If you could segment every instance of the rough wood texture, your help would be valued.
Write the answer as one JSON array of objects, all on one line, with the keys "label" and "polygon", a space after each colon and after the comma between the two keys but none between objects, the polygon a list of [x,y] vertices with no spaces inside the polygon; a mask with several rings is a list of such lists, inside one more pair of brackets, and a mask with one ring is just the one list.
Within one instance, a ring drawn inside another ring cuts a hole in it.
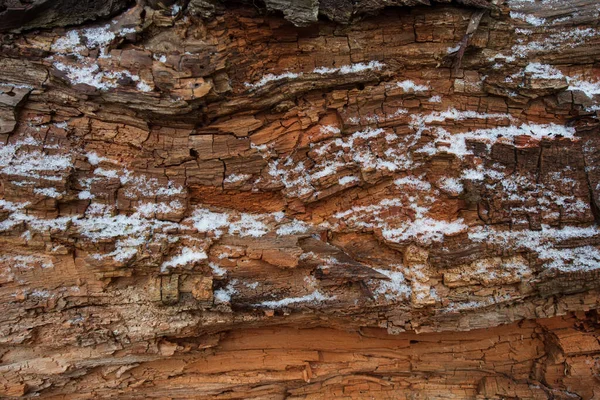
[{"label": "rough wood texture", "polygon": [[[600,8],[595,0],[487,1],[265,1],[265,9],[244,3],[192,0],[188,4],[149,2],[85,2],[87,13],[68,13],[56,20],[38,12],[44,0],[16,9],[11,1],[0,4],[0,114],[0,396],[56,398],[181,398],[264,399],[361,398],[600,399],[600,228],[600,121]],[[72,1],[52,1],[54,11],[72,5]],[[83,23],[111,15],[111,20]]]}]

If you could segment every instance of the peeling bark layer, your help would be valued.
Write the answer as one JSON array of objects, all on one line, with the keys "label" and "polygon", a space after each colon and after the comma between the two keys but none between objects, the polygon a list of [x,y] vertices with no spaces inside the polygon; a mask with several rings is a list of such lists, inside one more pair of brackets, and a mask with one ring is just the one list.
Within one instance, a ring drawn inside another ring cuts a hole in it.
[{"label": "peeling bark layer", "polygon": [[[188,4],[92,2],[74,19],[52,20],[52,13],[25,14],[46,2],[33,2],[30,8],[0,7],[0,19],[11,17],[0,39],[0,396],[54,398],[527,398],[592,399],[600,396],[599,302],[600,268],[599,190],[600,32],[596,0],[420,2],[265,1],[264,9],[240,2],[192,1]],[[56,10],[71,3],[52,2]]]}]

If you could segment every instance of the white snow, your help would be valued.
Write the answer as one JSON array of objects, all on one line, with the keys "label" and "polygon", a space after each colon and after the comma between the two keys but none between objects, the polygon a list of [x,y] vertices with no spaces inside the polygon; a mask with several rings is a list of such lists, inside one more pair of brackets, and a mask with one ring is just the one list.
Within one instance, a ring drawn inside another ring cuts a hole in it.
[{"label": "white snow", "polygon": [[281,236],[285,235],[289,235],[305,233],[310,228],[307,224],[299,220],[295,220],[292,222],[281,226],[277,229],[276,233]]},{"label": "white snow", "polygon": [[125,36],[128,34],[136,33],[136,29],[134,28],[121,28],[121,30],[119,32],[119,36]]},{"label": "white snow", "polygon": [[[410,160],[410,156],[398,143],[405,139],[383,129],[367,128],[339,138],[331,138],[311,145],[312,150],[318,157],[310,157],[318,161],[304,160],[298,160],[293,156],[289,156],[283,159],[276,159],[269,162],[269,174],[272,179],[285,187],[283,193],[289,197],[306,197],[318,195],[319,188],[331,186],[337,183],[342,185],[357,182],[359,178],[342,178],[332,179],[331,176],[345,169],[368,171],[378,170],[388,174],[395,171],[405,170],[414,165]],[[372,144],[383,139],[389,146],[385,152],[377,151]]]},{"label": "white snow", "polygon": [[357,63],[343,66],[339,68],[334,68],[320,67],[316,68],[311,72],[324,75],[325,74],[335,74],[333,73],[349,74],[361,72],[369,70],[379,70],[386,66],[378,61],[371,61],[368,63]]},{"label": "white snow", "polygon": [[149,91],[153,89],[145,82],[140,82],[139,76],[131,74],[128,70],[116,71],[102,71],[98,64],[86,65],[82,63],[75,65],[68,65],[61,62],[56,62],[52,65],[58,70],[64,72],[72,85],[81,84],[86,84],[102,91],[106,91],[118,87],[117,80],[125,78],[129,78],[133,81],[138,82],[138,89],[144,91]]},{"label": "white snow", "polygon": [[136,85],[136,86],[138,90],[139,90],[143,92],[149,92],[153,91],[153,88],[147,82],[141,81]]},{"label": "white snow", "polygon": [[295,79],[301,77],[302,73],[285,72],[277,75],[269,73],[269,74],[263,76],[258,82],[252,83],[245,83],[244,85],[249,88],[253,90],[257,89],[266,85],[271,82],[274,82],[286,79]]},{"label": "white snow", "polygon": [[91,217],[79,219],[71,217],[70,221],[78,227],[81,235],[91,239],[92,241],[129,236],[134,237],[144,236],[150,233],[155,229],[165,228],[170,226],[175,228],[176,224],[150,219],[144,218],[138,214],[134,214],[129,216],[125,215]]},{"label": "white snow", "polygon": [[336,135],[341,133],[340,129],[334,126],[328,125],[324,125],[320,127],[320,132],[324,134],[332,134]]},{"label": "white snow", "polygon": [[22,145],[31,145],[36,146],[43,145],[32,138],[26,138],[25,140],[17,142],[13,144],[4,145],[0,144],[0,171],[4,174],[36,179],[51,181],[59,181],[63,179],[62,176],[68,173],[72,166],[72,156],[65,154],[48,154],[44,151],[37,150],[29,151],[21,151]]},{"label": "white snow", "polygon": [[600,81],[596,82],[582,81],[577,78],[568,78],[569,84],[570,84],[567,90],[576,91],[574,90],[582,91],[588,98],[592,98],[596,95],[600,94]]},{"label": "white snow", "polygon": [[224,269],[220,267],[220,266],[213,262],[210,262],[209,265],[214,275],[219,276],[223,276],[227,274],[227,270]]},{"label": "white snow", "polygon": [[119,174],[118,171],[114,170],[109,170],[102,168],[97,168],[94,170],[94,174],[100,176],[108,178],[119,178]]},{"label": "white snow", "polygon": [[389,281],[383,280],[377,280],[376,288],[373,292],[379,295],[383,295],[388,300],[392,300],[405,299],[409,297],[411,293],[411,288],[407,284],[403,273],[399,271],[393,271],[375,268],[376,271],[386,276],[390,279]]},{"label": "white snow", "polygon": [[[535,54],[541,53],[545,53],[558,50],[565,47],[574,48],[585,45],[591,39],[600,35],[600,31],[593,28],[571,28],[568,30],[562,30],[556,33],[545,35],[543,41],[529,41],[529,38],[518,38],[517,43],[512,48],[512,57],[528,58]],[[529,34],[524,35],[529,36]]]},{"label": "white snow", "polygon": [[338,71],[342,74],[349,74],[361,72],[371,70],[381,70],[385,65],[377,61],[371,61],[368,63],[359,63],[348,65],[342,66]]},{"label": "white snow", "polygon": [[429,244],[433,242],[443,242],[445,235],[453,235],[462,232],[466,232],[468,226],[464,224],[463,218],[450,222],[437,220],[427,217],[416,220],[395,228],[382,229],[382,234],[385,239],[394,242],[402,242],[412,240],[416,240],[421,243],[425,244]]},{"label": "white snow", "polygon": [[235,222],[230,222],[229,227],[229,235],[239,234],[241,236],[248,236],[259,237],[263,236],[268,232],[268,228],[262,220],[261,222],[261,216],[254,215],[252,214],[242,213]]},{"label": "white snow", "polygon": [[[358,73],[370,70],[381,70],[385,65],[377,61],[372,61],[368,63],[357,63],[336,68],[319,67],[314,69],[311,73],[326,75],[338,73],[343,74],[351,74]],[[301,72],[296,73],[288,71],[277,75],[270,73],[264,76],[258,81],[254,83],[245,83],[244,85],[249,89],[254,90],[264,86],[269,83],[287,79],[293,80],[301,77],[305,74]]]},{"label": "white snow", "polygon": [[437,129],[438,138],[435,140],[450,144],[445,147],[445,151],[456,155],[461,158],[470,153],[467,149],[465,141],[469,140],[485,142],[490,150],[492,144],[498,141],[511,141],[518,136],[524,135],[538,140],[560,136],[568,139],[575,140],[575,129],[571,127],[567,127],[555,124],[524,124],[517,126],[500,127],[485,129],[480,129],[469,132],[455,134],[451,134],[442,129]]},{"label": "white snow", "polygon": [[310,294],[303,296],[299,297],[295,297],[285,298],[280,300],[274,301],[264,301],[255,305],[271,308],[279,308],[288,306],[292,304],[300,303],[313,302],[321,302],[335,299],[337,296],[331,296],[323,295],[320,291],[316,290]]},{"label": "white snow", "polygon": [[10,268],[28,270],[34,269],[37,265],[38,266],[45,269],[54,267],[52,260],[35,255],[6,254],[2,254],[4,255],[0,255],[0,263],[5,263]]},{"label": "white snow", "polygon": [[170,268],[188,265],[204,260],[208,258],[207,254],[201,249],[194,249],[187,247],[181,248],[181,254],[178,255],[162,263],[161,268],[161,272],[166,272]]},{"label": "white snow", "polygon": [[233,235],[259,237],[263,236],[269,232],[269,229],[265,222],[269,219],[277,219],[278,215],[260,214],[238,213],[231,214],[215,212],[205,209],[196,209],[191,218],[194,227],[200,232],[211,232],[218,237],[224,233],[224,228],[228,227],[228,234]]},{"label": "white snow", "polygon": [[471,301],[459,303],[454,302],[450,302],[444,311],[445,313],[452,312],[457,312],[462,310],[466,310],[482,308],[508,301],[509,301],[513,298],[508,294],[503,294],[499,295],[493,295],[479,301]]},{"label": "white snow", "polygon": [[154,203],[143,203],[137,206],[136,210],[141,216],[148,217],[155,217],[156,214],[164,214],[175,213],[183,210],[184,206],[181,202],[177,200],[173,200],[168,203],[164,202]]},{"label": "white snow", "polygon": [[83,50],[83,46],[81,46],[80,41],[80,37],[78,31],[74,30],[68,32],[64,37],[61,37],[56,40],[51,47],[52,51],[64,53],[68,51],[74,52],[78,52]]},{"label": "white snow", "polygon": [[199,209],[195,210],[191,218],[194,227],[200,232],[213,232],[217,237],[223,234],[221,228],[225,227],[229,224],[228,219],[228,214],[222,213],[213,212],[209,210],[205,209]]},{"label": "white snow", "polygon": [[580,217],[582,213],[590,213],[589,204],[576,196],[572,193],[581,193],[582,187],[586,183],[571,179],[572,171],[566,169],[560,172],[550,173],[542,177],[541,182],[532,174],[508,173],[498,165],[493,165],[479,171],[481,180],[487,178],[486,188],[491,193],[496,193],[496,200],[503,202],[517,202],[523,205],[521,206],[512,203],[508,211],[512,214],[522,214],[541,213],[545,215],[545,219],[558,223],[559,214],[568,219]]},{"label": "white snow", "polygon": [[225,288],[219,289],[214,292],[214,300],[216,304],[229,304],[231,301],[231,296],[238,293],[237,289],[235,289],[235,285],[238,283],[237,279],[232,279]]},{"label": "white snow", "polygon": [[107,159],[103,157],[99,157],[96,152],[88,152],[86,155],[87,158],[89,163],[94,166],[98,165],[100,162],[104,161],[108,160]]},{"label": "white snow", "polygon": [[63,71],[67,73],[67,77],[72,84],[86,84],[97,88],[101,90],[107,90],[112,87],[116,87],[116,85],[102,81],[104,74],[99,71],[99,66],[94,64],[90,66],[76,66],[66,65],[60,62],[54,63],[54,67],[60,71]]},{"label": "white snow", "polygon": [[439,185],[441,189],[452,195],[458,195],[462,193],[464,189],[464,188],[462,184],[458,179],[454,178],[444,178],[440,180]]},{"label": "white snow", "polygon": [[521,13],[512,11],[510,13],[510,17],[514,19],[518,19],[528,23],[528,24],[536,26],[541,26],[545,24],[546,20],[543,18],[535,17],[534,15]]},{"label": "white snow", "polygon": [[403,89],[403,91],[407,93],[412,91],[413,92],[417,93],[418,92],[422,92],[426,91],[430,89],[428,86],[417,84],[411,80],[404,80],[404,81],[396,83],[396,86]]},{"label": "white snow", "polygon": [[463,170],[461,177],[461,178],[466,180],[477,181],[484,180],[485,178],[485,174],[481,170],[473,169],[466,169],[468,170]]},{"label": "white snow", "polygon": [[[333,217],[336,221],[333,226],[338,229],[343,228],[371,231],[375,229],[381,230],[383,238],[390,242],[396,242],[415,241],[426,244],[443,241],[445,235],[452,235],[464,231],[468,228],[461,219],[450,222],[437,220],[426,216],[436,199],[433,195],[437,192],[423,177],[417,177],[409,175],[395,180],[395,185],[400,188],[408,185],[412,190],[402,190],[397,198],[384,199],[372,204],[367,205],[355,206],[347,210],[336,213]],[[391,207],[412,212],[410,213],[388,213]]]},{"label": "white snow", "polygon": [[87,47],[89,48],[106,47],[111,41],[115,39],[116,35],[109,30],[110,25],[103,25],[105,26],[84,29],[82,33],[87,40]]},{"label": "white snow", "polygon": [[[90,55],[84,55],[90,49],[98,49],[100,53],[98,58],[109,59],[111,55],[107,54],[108,46],[118,37],[122,37],[130,33],[136,32],[135,28],[123,28],[117,32],[112,32],[110,24],[79,30],[70,30],[65,36],[58,39],[54,42],[51,48],[55,54],[49,57],[48,60],[53,60],[53,66],[58,70],[66,73],[66,77],[72,85],[81,84],[86,84],[105,92],[119,86],[118,79],[128,78],[132,81],[137,83],[137,90],[144,92],[149,92],[153,90],[152,85],[141,80],[139,76],[126,70],[116,71],[101,69],[97,59]],[[77,61],[73,63],[66,56],[74,56]],[[63,61],[54,61],[58,59]]]},{"label": "white snow", "polygon": [[469,234],[469,238],[474,241],[482,242],[483,241],[500,246],[504,249],[511,249],[515,250],[524,249],[537,253],[539,258],[544,261],[546,268],[558,270],[564,272],[594,270],[600,268],[600,252],[596,247],[588,246],[573,248],[564,248],[561,243],[570,239],[574,239],[596,237],[600,235],[600,231],[597,226],[586,227],[566,226],[561,229],[542,225],[542,231],[521,230],[517,231],[500,231],[490,227],[473,229]]},{"label": "white snow", "polygon": [[353,183],[358,183],[360,182],[360,178],[355,176],[344,176],[340,178],[339,177],[338,184],[344,186]]},{"label": "white snow", "polygon": [[225,183],[235,183],[249,180],[252,176],[248,174],[231,174],[226,177],[223,181]]},{"label": "white snow", "polygon": [[34,193],[42,195],[46,197],[54,198],[58,198],[64,195],[66,193],[62,192],[59,192],[53,187],[49,188],[34,188]]},{"label": "white snow", "polygon": [[423,176],[419,177],[415,177],[410,175],[405,177],[396,179],[393,183],[397,186],[411,186],[419,190],[425,191],[429,191],[431,188],[431,184],[423,179],[422,180]]},{"label": "white snow", "polygon": [[529,63],[524,70],[526,73],[530,73],[533,79],[545,79],[549,80],[556,79],[563,79],[564,77],[561,71],[549,65],[539,63],[538,61],[533,63]]},{"label": "white snow", "polygon": [[51,295],[49,291],[41,289],[34,289],[30,294],[31,296],[41,298],[47,298],[54,297],[54,294]]}]

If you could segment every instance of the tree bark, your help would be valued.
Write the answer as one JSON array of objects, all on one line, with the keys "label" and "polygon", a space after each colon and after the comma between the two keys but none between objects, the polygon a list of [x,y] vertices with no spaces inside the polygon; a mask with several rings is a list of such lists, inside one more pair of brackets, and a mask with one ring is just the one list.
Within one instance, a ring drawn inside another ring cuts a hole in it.
[{"label": "tree bark", "polygon": [[600,397],[600,230],[598,226],[600,194],[600,33],[596,0],[424,1],[267,1],[263,3],[193,0],[186,2],[9,1],[0,2],[0,209],[0,397],[85,398],[269,399],[362,398],[594,399]]}]

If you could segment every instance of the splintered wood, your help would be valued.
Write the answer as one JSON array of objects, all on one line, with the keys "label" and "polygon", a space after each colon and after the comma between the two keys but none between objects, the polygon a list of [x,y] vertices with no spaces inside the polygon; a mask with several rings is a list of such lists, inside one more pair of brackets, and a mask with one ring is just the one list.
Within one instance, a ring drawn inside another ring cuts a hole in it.
[{"label": "splintered wood", "polygon": [[597,0],[415,1],[266,0],[259,5],[211,0],[126,2],[31,1],[25,6],[11,0],[0,13],[0,396],[63,399],[113,398],[236,399],[596,399],[600,398],[600,228],[600,32]]}]

